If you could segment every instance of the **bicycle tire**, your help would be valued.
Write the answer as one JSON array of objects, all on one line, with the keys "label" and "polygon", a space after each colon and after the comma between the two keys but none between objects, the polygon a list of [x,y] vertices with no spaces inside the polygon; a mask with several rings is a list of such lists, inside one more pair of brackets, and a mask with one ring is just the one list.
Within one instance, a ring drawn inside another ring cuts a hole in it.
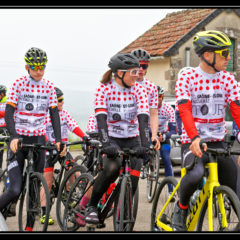
[{"label": "bicycle tire", "polygon": [[[35,172],[34,172],[30,175],[29,184],[29,190],[31,193],[29,192],[29,196],[26,195],[26,187],[28,186],[25,186],[20,199],[19,210],[18,221],[19,227],[19,231],[25,231],[26,224],[25,219],[27,222],[27,216],[29,213],[24,214],[26,210],[26,205],[30,199],[31,203],[35,206],[33,208],[35,213],[30,216],[34,218],[34,225],[32,231],[47,231],[48,226],[48,222],[50,210],[50,197],[48,187],[46,182],[44,178],[41,173]],[[40,195],[41,187],[44,189],[46,201],[46,215],[44,224],[40,224],[41,212],[41,197]],[[31,195],[31,198],[28,197]]]},{"label": "bicycle tire", "polygon": [[[228,217],[227,222],[228,220],[228,225],[231,226],[231,230],[230,228],[226,229],[221,226],[219,226],[220,222],[218,218],[221,214],[217,213],[217,218],[216,216],[215,220],[213,215],[213,226],[218,229],[214,231],[239,231],[240,213],[240,201],[238,197],[234,191],[230,188],[230,187],[222,185],[214,188],[213,193],[213,198],[219,194],[222,194],[224,200],[224,196],[226,196],[229,200],[230,205],[230,209],[226,209],[226,203],[224,202],[225,209],[227,213],[227,214],[231,214]],[[208,221],[207,213],[208,205],[208,199],[206,199],[203,205],[202,209],[200,213],[198,222],[197,227],[197,231],[209,231],[208,227],[205,226],[204,222],[205,216],[207,219],[207,223]],[[230,216],[232,220],[233,219],[234,222],[230,222]],[[233,226],[231,225],[229,224],[233,224]]]},{"label": "bicycle tire", "polygon": [[86,158],[82,155],[78,155],[74,158],[74,162],[78,162],[77,161],[81,160],[80,164],[82,164],[82,163],[85,159]]},{"label": "bicycle tire", "polygon": [[[94,180],[93,176],[91,174],[87,173],[82,173],[76,180],[70,190],[67,198],[67,202],[65,206],[63,218],[63,231],[75,231],[80,227],[75,220],[76,216],[77,213],[83,215],[84,217],[84,210],[80,209],[79,204],[81,199],[83,195],[81,194],[85,193],[85,189],[87,188],[88,184],[92,184]],[[68,222],[73,226],[70,227],[68,226]]]},{"label": "bicycle tire", "polygon": [[133,217],[133,207],[132,203],[133,203],[132,189],[131,178],[129,177],[124,176],[122,180],[121,185],[119,197],[117,203],[118,204],[114,204],[114,230],[118,232],[127,232],[132,231],[134,224],[133,224],[135,220]]},{"label": "bicycle tire", "polygon": [[[62,207],[65,207],[64,206],[64,198],[66,201],[68,195],[67,191],[65,187],[71,176],[76,176],[75,180],[78,177],[76,173],[78,172],[80,175],[86,172],[87,171],[86,167],[85,167],[81,165],[75,165],[73,168],[68,171],[67,172],[63,180],[60,185],[57,197],[56,206],[56,213],[57,221],[59,226],[63,231],[63,216]],[[63,203],[63,206],[62,205]]]},{"label": "bicycle tire", "polygon": [[155,154],[153,158],[151,158],[151,160],[147,165],[147,199],[150,204],[153,200],[157,187],[158,180],[159,178],[160,160],[160,156],[159,151],[155,151]]},{"label": "bicycle tire", "polygon": [[[159,185],[156,191],[152,206],[151,215],[151,224],[150,226],[152,231],[156,232],[157,231],[161,231],[161,230],[156,224],[156,219],[158,215],[167,201],[169,197],[168,194],[168,185],[170,184],[176,187],[177,183],[178,183],[176,179],[172,176],[168,176],[163,179]],[[176,192],[174,196],[173,201],[170,201],[163,214],[161,217],[161,221],[165,221],[163,222],[171,227],[172,221],[172,216],[174,209],[175,200],[178,199],[178,195],[177,197],[178,192]]]}]

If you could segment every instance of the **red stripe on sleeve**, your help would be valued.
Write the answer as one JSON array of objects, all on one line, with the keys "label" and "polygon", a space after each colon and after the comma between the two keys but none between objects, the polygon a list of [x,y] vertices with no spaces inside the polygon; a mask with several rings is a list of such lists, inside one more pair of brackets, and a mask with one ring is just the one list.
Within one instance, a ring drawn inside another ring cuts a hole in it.
[{"label": "red stripe on sleeve", "polygon": [[196,136],[199,135],[196,128],[194,120],[192,113],[192,104],[188,99],[186,103],[182,103],[178,105],[180,116],[183,123],[185,129],[190,139],[192,139]]}]

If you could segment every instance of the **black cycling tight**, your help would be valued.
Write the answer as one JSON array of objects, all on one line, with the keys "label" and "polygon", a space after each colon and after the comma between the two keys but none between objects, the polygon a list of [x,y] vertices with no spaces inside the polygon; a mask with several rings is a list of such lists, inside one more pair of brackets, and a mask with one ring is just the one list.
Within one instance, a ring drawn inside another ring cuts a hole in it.
[{"label": "black cycling tight", "polygon": [[[103,162],[104,166],[103,167],[103,171],[99,173],[99,174],[95,181],[93,189],[92,196],[90,200],[90,206],[94,206],[97,207],[97,205],[102,196],[107,190],[111,183],[112,183],[116,180],[119,175],[119,171],[121,166],[121,158],[111,159],[104,157]],[[133,149],[136,147],[140,146],[140,140],[138,137],[134,138],[123,138],[125,139],[114,138],[110,137],[110,139],[111,145],[115,145],[118,149],[129,148]],[[140,171],[142,164],[142,159],[137,158],[133,157],[131,163],[131,169],[137,171],[140,175]],[[139,177],[140,176],[137,176],[131,175],[133,194],[134,194],[137,188]]]},{"label": "black cycling tight", "polygon": [[[6,207],[8,203],[15,199],[17,197],[18,197],[21,192],[22,186],[22,175],[24,164],[24,159],[27,157],[28,151],[19,150],[13,160],[10,162],[8,162],[8,175],[10,180],[10,184],[9,189],[0,196],[0,211],[5,207]],[[44,168],[45,158],[45,151],[41,151],[38,158],[37,157],[37,161],[34,162],[34,168],[36,172],[38,172],[42,173]],[[32,137],[21,136],[19,137],[23,138],[23,143],[27,144],[31,144],[36,143],[45,144],[45,138],[44,136]],[[10,149],[8,155],[11,156],[13,154]]]},{"label": "black cycling tight", "polygon": [[[191,196],[197,188],[204,174],[204,165],[208,158],[206,153],[204,153],[202,158],[198,160],[193,169],[188,171],[187,173],[183,178],[180,187],[180,203],[185,206],[188,205],[189,200]],[[220,157],[218,159],[218,172],[219,180],[220,184],[228,186],[234,190],[240,199],[240,168],[237,164],[236,160],[232,157],[228,158]],[[194,161],[194,156],[191,152],[189,148],[190,144],[184,144],[182,147],[182,152],[183,166],[187,166],[192,161]],[[223,142],[209,142],[207,144],[209,148],[223,148],[224,144]]]}]

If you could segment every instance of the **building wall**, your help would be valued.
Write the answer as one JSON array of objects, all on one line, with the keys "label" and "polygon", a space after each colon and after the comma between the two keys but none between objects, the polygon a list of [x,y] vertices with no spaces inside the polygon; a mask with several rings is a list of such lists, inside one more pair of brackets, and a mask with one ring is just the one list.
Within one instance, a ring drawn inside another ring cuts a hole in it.
[{"label": "building wall", "polygon": [[166,90],[168,90],[168,81],[165,80],[165,73],[170,67],[170,59],[169,57],[167,58],[152,60],[151,60],[146,76],[147,79],[151,81],[156,85],[160,85],[161,86]]},{"label": "building wall", "polygon": [[[186,48],[190,48],[190,66],[195,67],[199,65],[200,61],[198,56],[194,53],[192,42],[192,38],[191,38],[183,44],[178,50],[178,52],[176,55],[162,59],[156,60],[152,60],[148,70],[147,77],[156,84],[163,86],[166,91],[166,95],[175,96],[175,92],[174,91],[178,73],[180,69],[186,66]],[[240,80],[240,18],[235,12],[231,11],[229,12],[223,11],[223,12],[214,18],[213,18],[211,22],[207,24],[203,30],[218,30],[222,31],[235,40],[235,44],[234,71],[233,73],[238,81]]]}]

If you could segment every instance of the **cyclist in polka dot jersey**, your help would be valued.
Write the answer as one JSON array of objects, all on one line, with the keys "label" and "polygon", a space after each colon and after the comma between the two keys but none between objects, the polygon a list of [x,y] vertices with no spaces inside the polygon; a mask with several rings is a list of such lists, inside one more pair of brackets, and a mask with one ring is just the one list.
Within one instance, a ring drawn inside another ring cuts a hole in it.
[{"label": "cyclist in polka dot jersey", "polygon": [[[160,153],[164,165],[165,171],[165,176],[172,176],[174,175],[170,158],[170,153],[171,149],[170,140],[172,134],[176,134],[176,129],[175,112],[172,106],[168,103],[164,101],[163,102],[164,96],[164,90],[161,86],[157,86],[158,92],[158,130],[159,140],[161,144]],[[169,192],[169,195],[173,190],[172,185],[169,184],[168,188]]]},{"label": "cyclist in polka dot jersey", "polygon": [[[200,58],[200,66],[179,72],[175,91],[180,115],[182,122],[182,136],[181,134],[183,163],[184,167],[194,160],[194,156],[200,158],[195,165],[183,178],[180,185],[179,201],[175,205],[173,220],[173,229],[182,231],[186,230],[186,219],[189,200],[191,196],[198,187],[202,179],[204,172],[204,163],[208,160],[207,153],[202,153],[199,143],[202,138],[207,144],[204,148],[205,152],[207,147],[218,148],[223,148],[223,140],[226,133],[225,119],[225,112],[227,104],[229,104],[232,115],[238,127],[240,127],[240,93],[237,86],[237,82],[232,74],[226,71],[226,67],[230,58],[229,48],[231,44],[230,40],[223,32],[210,30],[197,33],[194,37],[193,42],[194,49]],[[218,164],[219,180],[221,184],[231,187],[237,194],[240,198],[240,172],[236,162],[230,157],[226,158],[218,157]]]},{"label": "cyclist in polka dot jersey", "polygon": [[[57,106],[59,111],[61,128],[61,132],[62,142],[68,142],[68,131],[72,132],[73,133],[82,139],[84,135],[85,136],[84,132],[81,130],[76,122],[71,116],[65,109],[63,109],[64,100],[63,93],[58,87],[55,87],[55,89],[57,97],[57,102],[58,100]],[[46,154],[46,160],[45,164],[44,173],[43,175],[47,183],[50,192],[52,184],[53,177],[54,165],[52,161],[55,157],[57,153],[58,152],[53,152],[53,156],[49,157],[49,153],[47,151]],[[50,142],[55,143],[55,137],[51,119],[49,112],[46,118],[45,117],[46,131],[46,140]],[[42,211],[42,216],[40,220],[42,224],[43,223],[45,222],[46,206],[46,202],[45,201],[41,201]],[[54,224],[55,221],[53,220],[51,216],[49,216],[49,220],[48,220],[50,225]],[[69,151],[68,153],[67,151],[67,158],[73,160],[73,158]],[[40,194],[44,194],[44,190],[43,192]]]},{"label": "cyclist in polka dot jersey", "polygon": [[[4,133],[6,129],[6,123],[4,118],[5,116],[5,111],[7,98],[6,91],[7,93],[7,89],[4,85],[0,85],[0,133]],[[2,168],[2,166],[4,150],[0,151],[0,168]],[[2,143],[0,143],[0,148],[4,146],[4,144]]]},{"label": "cyclist in polka dot jersey", "polygon": [[148,129],[149,111],[148,100],[146,90],[140,85],[136,81],[139,69],[139,62],[134,56],[128,53],[118,53],[111,58],[109,64],[110,69],[103,76],[100,86],[97,88],[95,96],[95,112],[100,140],[102,143],[104,151],[106,155],[103,159],[103,171],[99,173],[95,181],[89,205],[90,206],[86,209],[85,222],[95,224],[99,222],[98,215],[97,205],[101,197],[107,190],[111,183],[115,182],[118,176],[121,165],[121,158],[118,157],[118,150],[125,148],[135,149],[139,156],[132,158],[131,165],[131,174],[133,193],[134,194],[137,188],[142,162],[142,157],[146,156],[146,151],[149,147],[149,133]]},{"label": "cyclist in polka dot jersey", "polygon": [[140,67],[138,77],[136,82],[140,84],[146,89],[147,93],[149,106],[150,116],[150,126],[151,142],[156,141],[154,148],[158,150],[160,149],[160,144],[157,137],[158,129],[158,92],[157,88],[154,83],[148,80],[145,76],[147,73],[148,66],[150,61],[150,56],[148,52],[146,50],[142,49],[136,49],[131,52],[132,56],[133,54],[139,61]]},{"label": "cyclist in polka dot jersey", "polygon": [[[53,124],[54,131],[56,138],[57,151],[60,151],[61,138],[60,121],[57,106],[57,99],[53,83],[43,78],[47,61],[47,57],[46,52],[38,48],[30,48],[25,55],[25,69],[28,71],[29,75],[17,79],[12,85],[9,92],[6,106],[5,117],[6,125],[10,135],[10,148],[9,155],[16,154],[12,161],[8,163],[8,172],[10,180],[10,188],[0,196],[0,210],[4,208],[9,202],[17,197],[21,191],[22,179],[22,173],[24,165],[24,160],[29,152],[18,148],[18,139],[21,137],[24,143],[30,144],[35,143],[45,144],[45,136],[46,130],[44,122],[46,116],[49,110]],[[42,173],[44,168],[45,158],[45,151],[40,151],[38,161],[35,165],[35,171]],[[26,230],[32,230],[33,224],[30,216],[27,220]],[[61,155],[65,154],[65,149],[59,154]]]},{"label": "cyclist in polka dot jersey", "polygon": [[97,124],[96,120],[95,113],[94,113],[90,115],[89,118],[87,126],[87,131],[89,132],[93,132],[93,131],[97,132],[98,131]]}]

